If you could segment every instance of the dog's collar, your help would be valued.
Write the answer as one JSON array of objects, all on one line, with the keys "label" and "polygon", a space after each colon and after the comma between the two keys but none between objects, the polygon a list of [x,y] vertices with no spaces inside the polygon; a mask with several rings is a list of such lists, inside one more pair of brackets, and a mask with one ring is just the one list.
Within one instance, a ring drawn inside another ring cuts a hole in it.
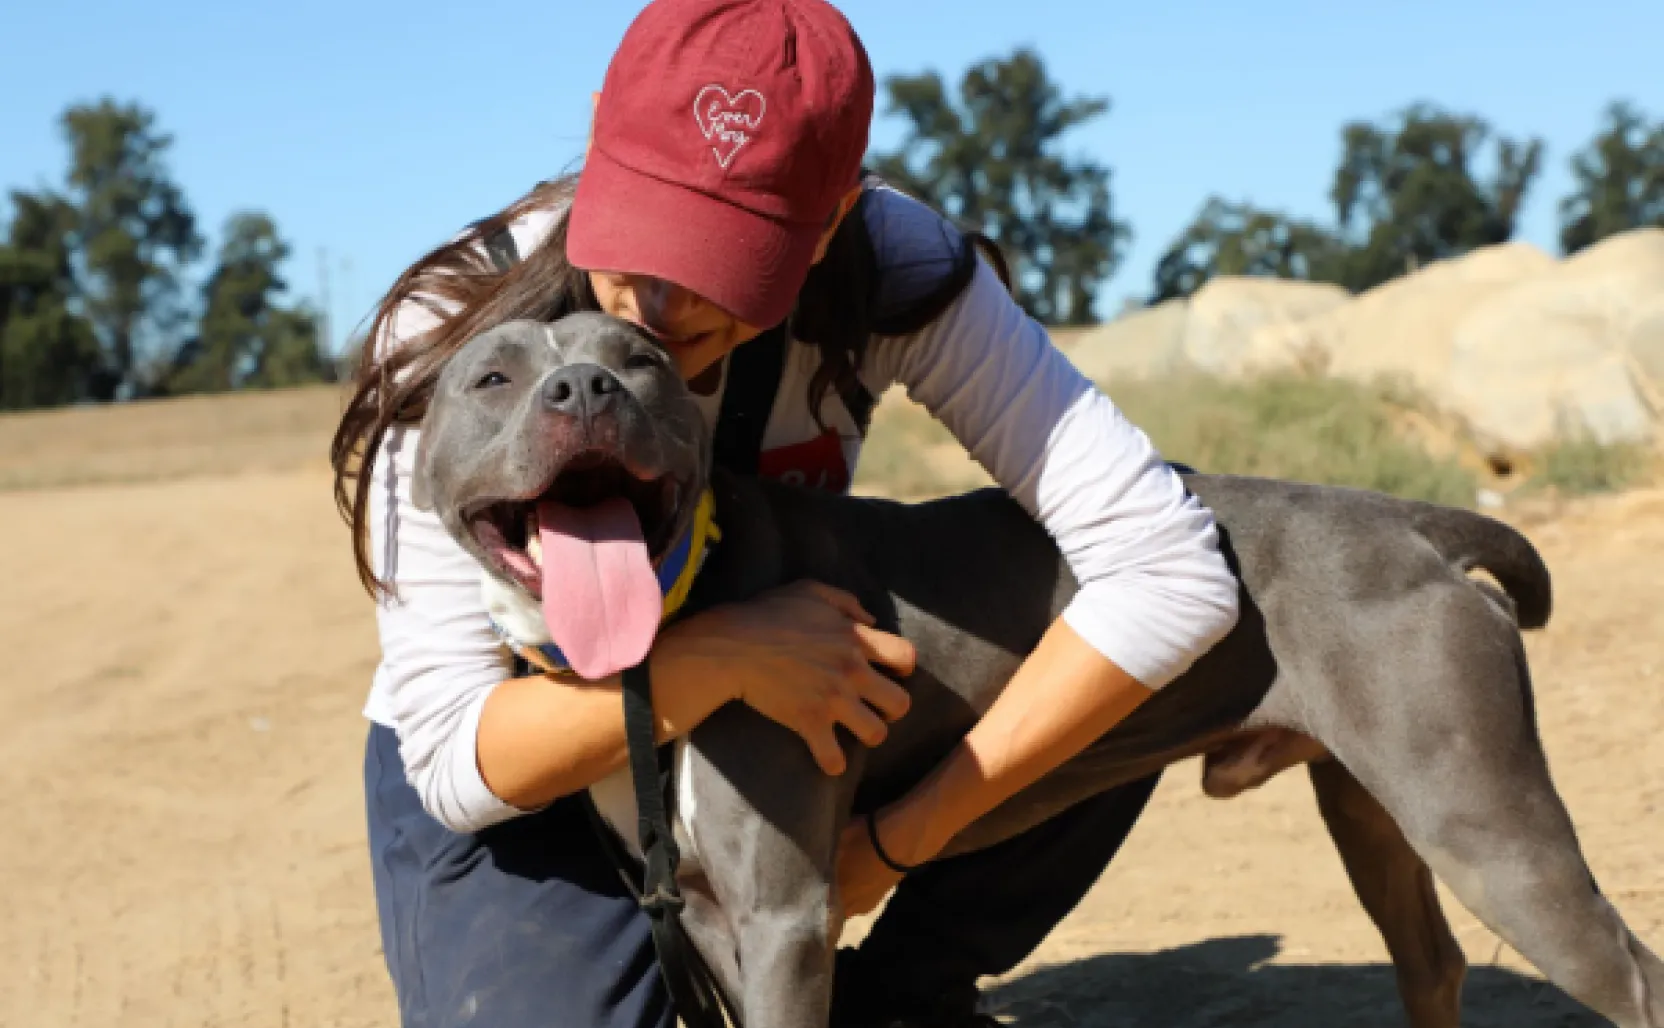
[{"label": "dog's collar", "polygon": [[[680,539],[657,563],[655,571],[663,598],[661,624],[675,616],[686,603],[696,579],[715,543],[721,540],[721,532],[714,520],[715,508],[714,493],[707,487],[698,501],[692,522]],[[570,666],[560,649],[552,642],[528,644],[516,639],[493,619],[492,627],[509,648],[533,667],[545,673],[567,672]]]}]

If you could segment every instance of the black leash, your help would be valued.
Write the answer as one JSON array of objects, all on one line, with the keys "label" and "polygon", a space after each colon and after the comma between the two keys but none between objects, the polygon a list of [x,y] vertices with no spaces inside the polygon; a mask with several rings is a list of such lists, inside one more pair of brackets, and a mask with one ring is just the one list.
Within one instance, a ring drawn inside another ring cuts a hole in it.
[{"label": "black leash", "polygon": [[[685,904],[675,880],[680,857],[669,816],[666,794],[672,779],[671,748],[658,746],[649,672],[645,662],[623,672],[624,727],[638,816],[637,830],[644,866],[639,887],[631,874],[635,866],[585,793],[585,802],[597,834],[628,888],[648,916],[661,971],[678,1017],[686,1028],[743,1028],[738,1014],[726,1004],[714,976],[688,937],[679,915]],[[714,442],[715,462],[743,473],[755,475],[764,432],[779,388],[786,357],[787,337],[782,325],[732,352]]]},{"label": "black leash", "polygon": [[657,746],[649,673],[645,662],[623,673],[623,697],[626,739],[637,807],[639,840],[645,866],[639,889],[624,869],[633,864],[618,849],[614,837],[586,797],[586,803],[598,833],[649,920],[661,971],[678,1017],[686,1028],[742,1028],[738,1014],[727,1007],[714,977],[688,936],[679,916],[685,904],[675,880],[680,857],[669,818],[666,792],[671,779],[671,748]]},{"label": "black leash", "polygon": [[[648,916],[658,962],[676,1013],[685,1028],[744,1028],[725,1000],[715,979],[678,919],[684,904],[675,880],[680,856],[670,824],[665,796],[671,777],[671,748],[657,746],[649,676],[645,663],[623,673],[626,739],[638,813],[638,832],[647,868],[638,876],[636,861],[619,843],[612,827],[602,818],[587,790],[580,797],[596,837],[629,893]],[[522,659],[516,658],[516,676],[533,674],[533,668]]]},{"label": "black leash", "polygon": [[[675,880],[680,857],[669,818],[665,792],[671,780],[670,749],[658,747],[649,673],[645,662],[623,673],[623,702],[626,740],[638,814],[638,836],[645,866],[638,889],[627,869],[635,867],[585,794],[596,832],[648,917],[661,971],[676,1012],[686,1028],[743,1028],[739,1015],[726,1004],[712,972],[699,955],[679,918],[684,902]],[[713,446],[715,463],[744,474],[756,474],[763,437],[781,383],[788,342],[784,326],[778,326],[731,353]]]}]

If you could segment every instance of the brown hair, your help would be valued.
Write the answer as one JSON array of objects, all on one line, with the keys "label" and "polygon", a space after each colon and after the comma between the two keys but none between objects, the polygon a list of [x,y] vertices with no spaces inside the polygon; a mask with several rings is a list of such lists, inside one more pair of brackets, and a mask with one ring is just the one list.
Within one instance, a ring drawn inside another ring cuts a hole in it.
[{"label": "brown hair", "polygon": [[[573,311],[598,309],[586,272],[569,264],[566,255],[566,219],[560,216],[547,241],[502,271],[492,261],[484,243],[531,210],[557,210],[569,203],[576,186],[576,175],[538,184],[529,194],[424,256],[402,274],[377,306],[354,374],[349,399],[330,446],[336,506],[351,529],[355,564],[360,580],[372,595],[385,595],[388,586],[376,576],[368,547],[370,470],[390,428],[421,421],[443,364],[468,340],[499,323],[519,319],[553,321]],[[856,376],[874,328],[873,309],[878,277],[877,262],[859,206],[841,222],[822,261],[811,269],[790,321],[791,336],[818,347],[822,360],[809,385],[810,408],[817,416],[826,393],[860,388]],[[394,318],[406,302],[435,314],[439,323],[411,339],[393,340]]]},{"label": "brown hair", "polygon": [[[575,185],[573,177],[538,184],[529,194],[499,212],[472,225],[459,236],[429,252],[404,272],[378,304],[358,358],[346,407],[330,444],[335,504],[350,527],[357,575],[373,596],[387,593],[387,586],[375,574],[368,548],[370,471],[391,427],[420,422],[444,363],[463,343],[487,328],[517,318],[552,319],[572,310],[597,306],[584,277],[565,261],[564,218],[555,228],[550,242],[507,270],[498,272],[481,243],[529,211],[555,208],[569,201]],[[411,338],[395,340],[395,318],[406,303],[434,314],[438,324]]]}]

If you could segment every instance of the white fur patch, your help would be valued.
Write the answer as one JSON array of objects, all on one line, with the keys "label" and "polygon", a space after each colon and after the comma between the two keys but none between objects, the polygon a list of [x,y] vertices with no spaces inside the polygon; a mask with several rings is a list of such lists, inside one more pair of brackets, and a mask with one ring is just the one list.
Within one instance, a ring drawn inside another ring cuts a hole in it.
[{"label": "white fur patch", "polygon": [[[636,834],[638,815],[632,776],[626,766],[589,788],[589,795],[599,813],[635,859],[642,859],[639,840]],[[685,739],[675,741],[673,762],[676,785],[674,820],[679,844],[685,861],[698,861],[697,841],[691,829],[697,804],[692,782],[692,752]]]},{"label": "white fur patch", "polygon": [[488,572],[482,572],[481,596],[490,617],[502,631],[522,646],[540,646],[552,642],[539,605],[521,590],[506,583]]},{"label": "white fur patch", "polygon": [[[675,817],[682,825],[691,827],[694,823],[697,807],[696,795],[693,786],[693,754],[684,737],[675,741],[673,763],[676,788],[676,804]],[[687,833],[692,836],[691,830]]]}]

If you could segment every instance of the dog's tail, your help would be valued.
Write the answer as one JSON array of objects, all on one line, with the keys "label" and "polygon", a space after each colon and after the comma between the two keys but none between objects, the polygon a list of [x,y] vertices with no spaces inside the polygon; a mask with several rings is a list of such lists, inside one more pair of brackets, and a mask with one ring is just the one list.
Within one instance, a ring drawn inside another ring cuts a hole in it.
[{"label": "dog's tail", "polygon": [[1500,585],[1514,609],[1515,620],[1522,629],[1540,629],[1549,620],[1552,606],[1552,589],[1550,572],[1536,549],[1526,537],[1513,528],[1495,519],[1470,511],[1448,507],[1418,504],[1412,518],[1414,527],[1445,559],[1465,572],[1477,567],[1489,573]]}]

